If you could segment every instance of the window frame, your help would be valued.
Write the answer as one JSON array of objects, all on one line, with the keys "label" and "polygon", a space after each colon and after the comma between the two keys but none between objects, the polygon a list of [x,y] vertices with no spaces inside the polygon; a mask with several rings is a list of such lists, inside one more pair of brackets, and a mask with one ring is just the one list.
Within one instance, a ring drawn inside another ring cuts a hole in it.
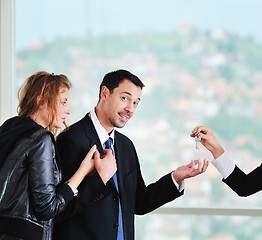
[{"label": "window frame", "polygon": [[14,99],[14,90],[15,68],[15,0],[1,0],[0,3],[0,125],[8,118],[15,114]]},{"label": "window frame", "polygon": [[[15,0],[1,0],[0,3],[0,125],[8,118],[15,114],[14,97],[15,67],[15,53],[16,55],[15,46]],[[221,208],[181,207],[161,207],[150,214],[164,214],[187,215],[211,215],[216,216],[220,215],[241,216],[262,216],[262,209],[256,208]]]},{"label": "window frame", "polygon": [[[158,209],[151,213],[156,214],[167,214],[186,215],[203,215],[224,216],[262,216],[262,210],[257,208],[216,208],[190,207],[162,207]],[[221,184],[223,184],[222,181]]]}]

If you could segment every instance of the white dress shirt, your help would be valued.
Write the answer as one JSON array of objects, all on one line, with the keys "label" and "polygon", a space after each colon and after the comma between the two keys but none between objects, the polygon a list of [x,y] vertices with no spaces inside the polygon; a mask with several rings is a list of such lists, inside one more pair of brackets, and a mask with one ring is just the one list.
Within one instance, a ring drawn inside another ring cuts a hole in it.
[{"label": "white dress shirt", "polygon": [[107,131],[106,130],[101,124],[98,119],[95,112],[95,111],[94,107],[90,112],[89,116],[94,125],[96,131],[100,140],[101,144],[104,150],[105,148],[105,143],[108,139],[110,136],[112,139],[112,146],[113,150],[115,149],[113,148],[114,142],[114,135],[115,129],[108,135]]},{"label": "white dress shirt", "polygon": [[212,164],[214,165],[223,177],[225,179],[232,173],[235,167],[235,165],[225,152],[223,154],[216,159],[212,160]]}]

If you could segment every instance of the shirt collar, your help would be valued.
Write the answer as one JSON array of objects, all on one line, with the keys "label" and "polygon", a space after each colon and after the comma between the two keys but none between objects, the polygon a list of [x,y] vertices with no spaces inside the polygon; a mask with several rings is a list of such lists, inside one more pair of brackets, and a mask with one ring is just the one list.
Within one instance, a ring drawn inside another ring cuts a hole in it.
[{"label": "shirt collar", "polygon": [[102,146],[104,147],[104,144],[108,139],[110,136],[112,139],[112,144],[114,144],[114,139],[115,133],[114,135],[115,129],[108,135],[107,131],[105,129],[101,124],[95,112],[95,108],[92,108],[90,112],[89,116],[94,125],[96,131],[100,140]]}]

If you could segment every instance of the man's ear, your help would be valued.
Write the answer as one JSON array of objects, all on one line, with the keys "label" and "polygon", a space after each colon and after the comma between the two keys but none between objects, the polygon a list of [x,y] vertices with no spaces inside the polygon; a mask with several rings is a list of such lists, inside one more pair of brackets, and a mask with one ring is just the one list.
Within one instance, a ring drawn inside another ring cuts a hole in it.
[{"label": "man's ear", "polygon": [[103,86],[101,90],[101,96],[100,94],[101,99],[105,100],[110,94],[110,93],[109,89],[105,86]]}]

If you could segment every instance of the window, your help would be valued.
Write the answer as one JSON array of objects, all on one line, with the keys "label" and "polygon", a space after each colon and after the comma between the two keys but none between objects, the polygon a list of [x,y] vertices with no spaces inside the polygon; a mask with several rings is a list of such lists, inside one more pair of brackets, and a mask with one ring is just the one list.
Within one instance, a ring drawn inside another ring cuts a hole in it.
[{"label": "window", "polygon": [[[261,163],[262,150],[260,140],[262,104],[261,98],[262,56],[261,35],[259,27],[261,3],[255,0],[243,1],[223,1],[216,2],[204,0],[198,1],[136,1],[125,2],[118,0],[108,2],[77,0],[71,3],[59,0],[39,2],[25,0],[16,2],[16,75],[15,92],[28,75],[40,70],[67,74],[73,83],[70,99],[72,114],[68,122],[73,123],[79,119],[96,104],[98,97],[98,87],[105,73],[120,68],[127,69],[140,77],[146,86],[143,92],[142,100],[134,117],[122,131],[134,141],[140,160],[142,171],[146,182],[150,183],[179,166],[189,163],[190,159],[211,157],[202,147],[198,152],[194,148],[194,140],[188,136],[195,125],[210,126],[235,162],[247,172]],[[224,233],[234,239],[251,239],[259,239],[260,234],[261,218],[245,216],[245,208],[251,206],[257,209],[261,208],[261,192],[247,198],[240,198],[221,182],[221,177],[211,165],[205,174],[186,181],[186,191],[184,196],[165,206],[173,215],[159,215],[151,214],[137,219],[137,239],[159,239],[158,234],[162,235],[161,239],[172,239],[173,234],[178,239],[192,239],[192,233],[198,239],[208,239]],[[235,208],[243,217],[220,216],[211,209],[223,208],[222,215],[227,215],[227,207],[231,210]],[[194,212],[203,209],[204,215]],[[240,229],[243,224],[251,227]],[[206,230],[207,225],[216,227]],[[185,211],[176,213],[179,208]],[[241,233],[235,232],[236,227]],[[256,215],[251,210],[250,215]],[[190,215],[191,210],[195,215]]]}]

